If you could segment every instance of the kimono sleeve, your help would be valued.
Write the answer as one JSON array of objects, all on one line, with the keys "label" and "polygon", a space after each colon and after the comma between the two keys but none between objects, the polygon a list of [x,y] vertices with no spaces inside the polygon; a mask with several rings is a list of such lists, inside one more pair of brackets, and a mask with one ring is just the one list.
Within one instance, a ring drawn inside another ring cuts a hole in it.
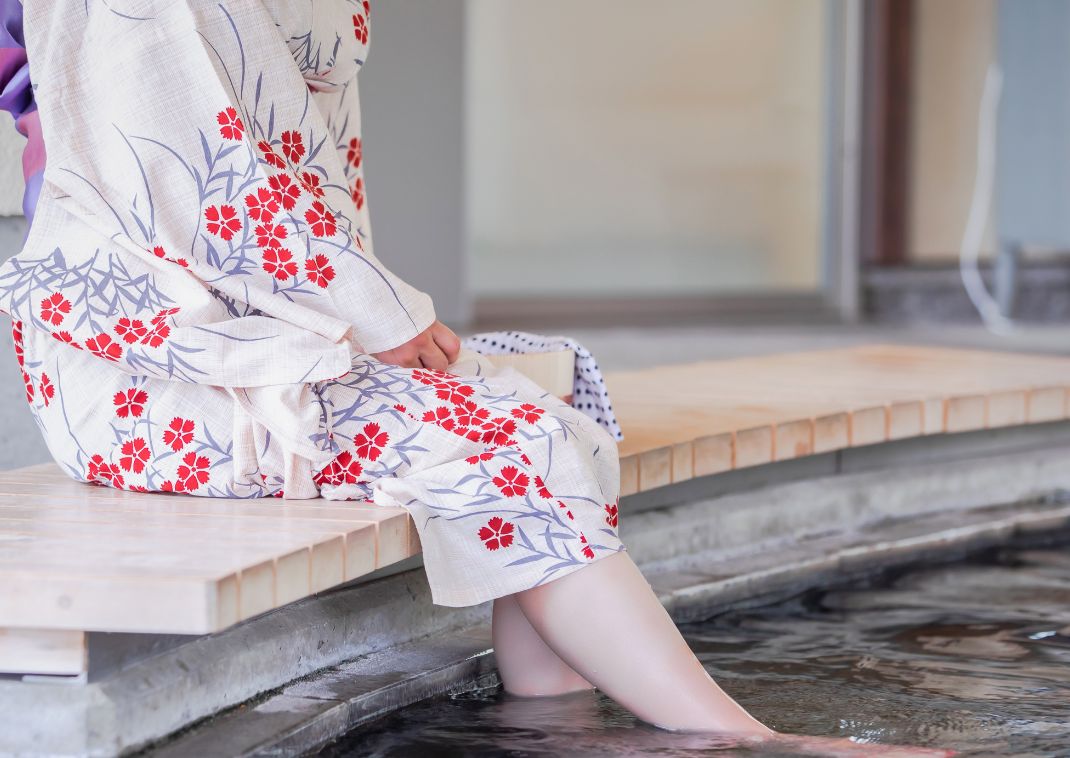
[{"label": "kimono sleeve", "polygon": [[[288,42],[300,38],[300,30],[283,28],[260,0],[156,0],[67,3],[26,0],[28,54],[39,101],[52,104],[42,117],[49,158],[45,173],[47,191],[64,200],[65,208],[132,251],[185,269],[221,300],[248,305],[249,314],[274,317],[333,340],[348,340],[358,352],[373,353],[396,347],[426,329],[436,318],[430,297],[395,276],[372,252],[361,181],[358,193],[344,159],[353,132],[325,117]],[[359,124],[355,76],[348,101]],[[299,24],[301,15],[290,12],[283,23]]]}]

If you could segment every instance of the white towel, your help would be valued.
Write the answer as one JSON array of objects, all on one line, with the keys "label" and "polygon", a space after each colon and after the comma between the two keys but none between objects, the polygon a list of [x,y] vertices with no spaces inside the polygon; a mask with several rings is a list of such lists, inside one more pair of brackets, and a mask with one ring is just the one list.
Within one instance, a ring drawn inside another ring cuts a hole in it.
[{"label": "white towel", "polygon": [[615,416],[603,376],[592,353],[572,338],[561,335],[548,336],[518,331],[478,332],[463,339],[462,346],[486,355],[518,353],[546,352],[569,349],[574,350],[575,360],[572,405],[604,427],[619,441],[623,439],[623,434]]}]

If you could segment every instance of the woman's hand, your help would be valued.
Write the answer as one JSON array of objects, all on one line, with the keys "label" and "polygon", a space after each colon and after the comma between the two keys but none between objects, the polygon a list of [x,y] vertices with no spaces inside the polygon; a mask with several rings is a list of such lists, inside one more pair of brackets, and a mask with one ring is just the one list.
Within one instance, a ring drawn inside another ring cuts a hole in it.
[{"label": "woman's hand", "polygon": [[390,350],[370,354],[375,358],[385,363],[404,367],[415,368],[423,367],[444,370],[457,359],[460,349],[460,340],[454,332],[444,324],[436,320],[428,329],[407,342]]}]

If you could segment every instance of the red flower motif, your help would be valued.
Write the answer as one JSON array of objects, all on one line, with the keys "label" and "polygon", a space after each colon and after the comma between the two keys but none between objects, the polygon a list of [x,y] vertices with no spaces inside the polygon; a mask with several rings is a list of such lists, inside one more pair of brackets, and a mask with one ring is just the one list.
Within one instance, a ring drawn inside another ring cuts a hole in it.
[{"label": "red flower motif", "polygon": [[491,551],[509,547],[513,542],[514,523],[506,522],[498,515],[490,519],[485,526],[481,527],[477,534],[484,543],[486,548]]},{"label": "red flower motif", "polygon": [[20,321],[12,319],[12,337],[18,365],[22,367],[25,361],[22,325]]},{"label": "red flower motif", "polygon": [[141,416],[143,412],[145,403],[149,400],[146,391],[136,388],[132,388],[127,390],[118,392],[113,396],[113,403],[116,408],[116,415],[121,418],[134,417],[136,418]]},{"label": "red flower motif", "polygon": [[369,30],[366,18],[362,15],[354,14],[352,18],[354,26],[354,33],[355,37],[362,45],[366,45],[368,41]]},{"label": "red flower motif", "polygon": [[255,220],[265,222],[270,222],[279,210],[282,199],[280,193],[261,186],[253,193],[248,194],[245,199],[246,204],[249,210],[249,216]]},{"label": "red flower motif", "polygon": [[293,260],[293,255],[288,250],[278,247],[269,247],[264,250],[262,268],[281,282],[297,275],[297,265]]},{"label": "red flower motif", "polygon": [[32,403],[33,401],[35,389],[34,388],[34,383],[32,377],[27,372],[23,371],[22,374],[22,378],[24,383],[27,403]]},{"label": "red flower motif", "polygon": [[242,140],[244,129],[244,125],[235,108],[228,107],[218,113],[217,120],[220,125],[220,133],[224,139],[237,140]]},{"label": "red flower motif", "polygon": [[120,450],[121,454],[119,464],[122,469],[128,472],[140,473],[145,470],[145,465],[150,458],[150,451],[145,439],[141,437],[138,437],[125,441],[122,445]]},{"label": "red flower motif", "polygon": [[321,198],[324,194],[323,190],[320,186],[321,181],[319,176],[311,172],[305,171],[301,177],[301,183],[305,190],[314,197]]},{"label": "red flower motif", "polygon": [[231,240],[234,234],[242,229],[242,224],[234,207],[230,205],[224,204],[219,206],[210,206],[205,210],[206,226],[207,231],[218,236],[227,241]]},{"label": "red flower motif", "polygon": [[474,393],[474,388],[469,384],[457,379],[446,379],[435,383],[436,393],[437,398],[456,404],[463,402]]},{"label": "red flower motif", "polygon": [[531,466],[532,464],[531,460],[529,458],[525,453],[521,453],[520,458],[522,462],[526,465]]},{"label": "red flower motif", "polygon": [[41,317],[44,322],[56,326],[62,323],[66,314],[69,314],[71,310],[71,302],[61,294],[57,292],[42,300],[41,305]]},{"label": "red flower motif", "polygon": [[297,183],[287,174],[276,174],[268,178],[269,187],[278,193],[282,205],[285,210],[291,210],[295,207],[296,201],[300,196],[301,190]]},{"label": "red flower motif", "polygon": [[376,423],[372,422],[365,425],[360,433],[353,438],[356,446],[356,453],[359,457],[374,461],[381,455],[383,448],[389,443],[389,435]]},{"label": "red flower motif", "polygon": [[323,254],[318,254],[305,261],[305,267],[308,278],[311,282],[322,288],[326,288],[335,276],[335,271],[329,263],[327,256]]},{"label": "red flower motif", "polygon": [[370,4],[369,0],[363,0],[363,6],[365,15],[370,17]]},{"label": "red flower motif", "polygon": [[276,168],[286,168],[285,162],[278,154],[274,152],[271,146],[267,141],[262,140],[258,142],[258,147],[264,155],[265,162]]},{"label": "red flower motif", "polygon": [[427,423],[434,423],[448,430],[453,430],[457,422],[452,417],[451,409],[446,406],[439,406],[433,410],[429,410],[424,413],[421,420]]},{"label": "red flower motif", "polygon": [[184,456],[176,471],[176,484],[180,484],[185,491],[195,491],[199,486],[208,482],[210,477],[208,469],[210,465],[210,461],[207,456],[199,455],[191,451]]},{"label": "red flower motif", "polygon": [[518,408],[514,408],[511,413],[515,418],[522,419],[530,424],[537,423],[540,419],[545,410],[530,403],[524,403]]},{"label": "red flower motif", "polygon": [[393,406],[394,409],[400,412],[405,413],[407,410],[406,406],[402,404],[398,403]]},{"label": "red flower motif", "polygon": [[466,400],[453,406],[453,412],[458,422],[465,426],[469,426],[480,425],[488,419],[490,414],[489,410],[480,407],[470,400]]},{"label": "red flower motif", "polygon": [[570,520],[574,520],[574,517],[572,513],[568,508],[565,503],[559,500],[558,503],[559,508],[566,510],[566,515]]},{"label": "red flower motif", "polygon": [[613,527],[617,527],[618,523],[618,504],[605,504],[604,508],[606,512],[605,519],[608,526]]},{"label": "red flower motif", "polygon": [[584,535],[581,533],[579,536],[580,541],[584,546],[582,549],[582,553],[586,558],[590,559],[594,559],[594,552],[592,548],[588,543]]},{"label": "red flower motif", "polygon": [[161,321],[155,323],[152,329],[141,341],[142,344],[146,344],[152,347],[159,347],[170,334],[170,327]]},{"label": "red flower motif", "polygon": [[343,451],[314,477],[314,481],[317,486],[330,485],[336,485],[358,483],[363,470],[361,465],[349,451]]},{"label": "red flower motif", "polygon": [[310,224],[313,234],[320,237],[329,237],[334,235],[336,231],[336,225],[334,217],[325,207],[322,202],[314,201],[311,207],[305,213],[305,220]]},{"label": "red flower motif", "polygon": [[456,379],[457,375],[442,370],[427,368],[420,368],[412,370],[412,378],[426,385],[432,385],[445,380]]},{"label": "red flower motif", "polygon": [[347,153],[347,157],[349,164],[358,169],[362,160],[362,140],[358,137],[353,137],[350,141]]},{"label": "red flower motif", "polygon": [[173,451],[179,451],[193,440],[195,425],[195,421],[175,416],[170,423],[168,429],[164,431],[163,438],[164,443],[172,448]]},{"label": "red flower motif", "polygon": [[157,312],[155,316],[151,320],[151,324],[158,324],[162,322],[166,319],[180,312],[180,307],[173,307],[171,308],[163,309]]},{"label": "red flower motif", "polygon": [[85,348],[94,355],[108,360],[117,361],[122,355],[122,347],[116,342],[106,333],[102,333],[95,336],[85,339]]},{"label": "red flower motif", "polygon": [[[52,333],[52,337],[57,340],[65,343],[77,349],[82,349],[80,345],[74,340],[72,335],[67,331],[61,331],[59,332]],[[16,346],[18,353],[19,351],[19,346]]]},{"label": "red flower motif", "polygon": [[305,152],[302,135],[297,130],[289,130],[283,132],[281,136],[282,148],[284,154],[292,163],[297,163]]},{"label": "red flower motif", "polygon": [[143,338],[147,335],[148,330],[140,319],[131,319],[124,317],[119,319],[114,329],[115,333],[127,343],[132,344]]},{"label": "red flower motif", "polygon": [[254,229],[257,236],[257,245],[263,248],[276,247],[280,247],[283,240],[287,238],[287,230],[282,224],[274,224],[269,221],[268,223],[260,224]]},{"label": "red flower motif", "polygon": [[124,481],[118,467],[108,463],[104,459],[100,454],[95,454],[91,458],[88,464],[86,478],[90,481],[106,484],[119,488],[123,486]]},{"label": "red flower motif", "polygon": [[542,479],[539,475],[535,475],[534,480],[535,485],[538,489],[538,494],[545,499],[551,499],[553,496],[548,489]]},{"label": "red flower motif", "polygon": [[167,257],[165,250],[162,246],[158,245],[153,247],[152,252],[156,257],[164,259]]},{"label": "red flower motif", "polygon": [[357,210],[359,211],[363,208],[365,200],[364,182],[362,178],[358,176],[351,190],[351,198]]},{"label": "red flower motif", "polygon": [[490,445],[501,446],[513,444],[513,440],[509,436],[516,432],[516,424],[514,420],[503,417],[497,417],[487,422],[482,425],[482,432],[481,441],[485,444]]},{"label": "red flower motif", "polygon": [[492,479],[493,483],[499,488],[503,495],[507,497],[516,496],[522,496],[526,493],[529,480],[528,475],[520,471],[514,466],[505,466],[500,470],[499,475]]},{"label": "red flower motif", "polygon": [[181,483],[181,482],[164,481],[160,488],[162,492],[172,493],[185,491]]},{"label": "red flower motif", "polygon": [[47,374],[42,373],[39,385],[39,390],[45,405],[47,407],[50,401],[55,395],[55,388]]},{"label": "red flower motif", "polygon": [[494,454],[490,452],[482,452],[482,453],[468,457],[464,460],[470,464],[475,465],[482,461],[486,461],[491,460],[494,456]]}]

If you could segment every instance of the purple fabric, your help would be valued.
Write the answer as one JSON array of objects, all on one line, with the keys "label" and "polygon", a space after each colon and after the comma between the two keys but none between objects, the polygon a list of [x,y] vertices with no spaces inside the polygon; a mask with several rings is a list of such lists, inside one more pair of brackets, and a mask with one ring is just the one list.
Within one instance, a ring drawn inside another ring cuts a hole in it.
[{"label": "purple fabric", "polygon": [[23,9],[21,0],[0,0],[0,108],[11,113],[14,118],[17,131],[28,139],[22,159],[26,188],[23,199],[23,209],[28,221],[32,223],[33,214],[42,183],[45,163],[45,151],[37,108],[33,97],[28,60],[24,44],[23,25]]}]

